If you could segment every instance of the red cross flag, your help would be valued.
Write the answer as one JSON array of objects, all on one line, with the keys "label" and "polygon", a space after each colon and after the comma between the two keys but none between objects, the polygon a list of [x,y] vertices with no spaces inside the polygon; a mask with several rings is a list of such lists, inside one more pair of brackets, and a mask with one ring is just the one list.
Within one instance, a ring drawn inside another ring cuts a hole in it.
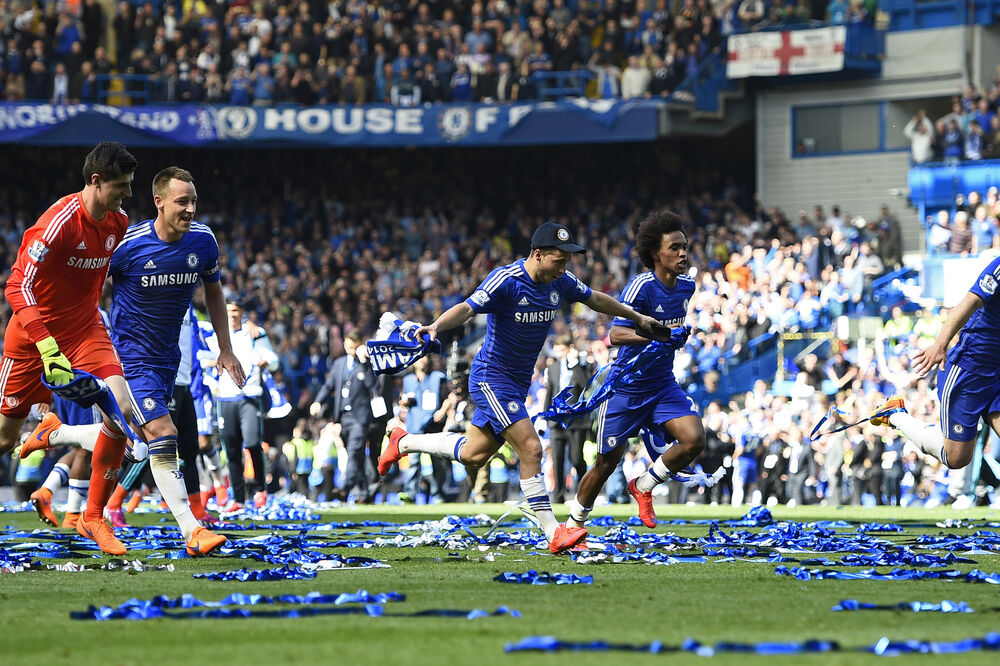
[{"label": "red cross flag", "polygon": [[728,38],[727,78],[733,79],[755,76],[778,76],[819,73],[843,70],[844,64],[844,49],[846,30],[843,25],[815,29],[737,34]]}]

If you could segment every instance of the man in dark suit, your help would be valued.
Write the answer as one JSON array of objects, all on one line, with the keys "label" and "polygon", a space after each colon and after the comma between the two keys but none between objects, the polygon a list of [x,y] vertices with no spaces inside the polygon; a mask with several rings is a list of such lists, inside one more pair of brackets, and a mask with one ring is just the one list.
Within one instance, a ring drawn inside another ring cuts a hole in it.
[{"label": "man in dark suit", "polygon": [[817,467],[813,449],[810,443],[806,442],[796,429],[791,435],[787,450],[787,465],[786,496],[789,507],[813,503],[816,499],[815,492],[815,486]]},{"label": "man in dark suit", "polygon": [[[365,478],[368,482],[367,498],[362,498],[362,503],[373,503],[376,495],[381,487],[381,478],[377,471],[378,462],[389,419],[393,416],[391,407],[396,403],[397,386],[398,382],[394,376],[384,375],[377,375],[374,393],[374,397],[372,402],[373,418],[369,426],[367,435],[368,447],[368,454]],[[375,412],[382,413],[381,417]]]},{"label": "man in dark suit", "polygon": [[[565,464],[567,452],[571,463],[576,472],[578,482],[586,472],[587,468],[583,453],[584,443],[590,430],[591,422],[587,416],[575,419],[566,429],[555,421],[549,421],[550,452],[553,462],[553,469],[555,486],[552,497],[555,502],[565,501],[566,485],[566,471]],[[592,367],[573,345],[571,337],[565,334],[557,337],[552,345],[555,357],[546,369],[546,390],[545,410],[550,408],[554,397],[567,387],[573,387],[570,403],[576,401],[592,377]]]},{"label": "man in dark suit", "polygon": [[513,88],[516,81],[516,78],[511,71],[511,67],[509,63],[504,61],[499,64],[498,75],[496,86],[496,91],[495,100],[499,102],[508,102],[512,100],[513,94]]},{"label": "man in dark suit", "polygon": [[310,409],[314,416],[322,415],[327,405],[332,405],[332,420],[341,425],[341,437],[344,442],[348,459],[343,483],[339,494],[343,500],[357,485],[361,491],[356,497],[361,501],[367,501],[373,479],[369,479],[366,467],[366,449],[369,445],[370,429],[376,418],[381,418],[385,413],[374,414],[372,409],[387,409],[383,401],[381,405],[372,399],[376,397],[376,377],[368,361],[367,347],[363,343],[363,337],[356,329],[345,335],[344,342],[345,354],[333,361],[324,383]]}]

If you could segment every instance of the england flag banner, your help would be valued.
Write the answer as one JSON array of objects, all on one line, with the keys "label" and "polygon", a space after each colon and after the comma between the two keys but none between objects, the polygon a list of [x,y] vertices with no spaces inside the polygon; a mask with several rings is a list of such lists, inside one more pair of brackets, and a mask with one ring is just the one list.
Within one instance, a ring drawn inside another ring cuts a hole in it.
[{"label": "england flag banner", "polygon": [[759,76],[777,76],[810,74],[837,71],[844,69],[844,49],[847,29],[842,25],[822,28],[775,32],[762,32],[731,35],[728,40],[727,78],[732,79]]}]

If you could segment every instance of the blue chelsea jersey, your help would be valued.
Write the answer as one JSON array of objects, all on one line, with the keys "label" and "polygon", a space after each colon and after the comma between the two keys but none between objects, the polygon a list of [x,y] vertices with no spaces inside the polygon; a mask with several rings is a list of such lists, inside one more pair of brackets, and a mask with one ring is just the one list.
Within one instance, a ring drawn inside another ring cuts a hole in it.
[{"label": "blue chelsea jersey", "polygon": [[547,338],[551,325],[563,303],[586,301],[591,297],[591,289],[568,271],[551,283],[545,284],[537,283],[527,274],[523,260],[493,270],[483,282],[466,301],[476,313],[488,313],[487,330],[484,342],[475,359],[473,370],[499,371],[512,381],[526,386],[530,381],[534,366]]},{"label": "blue chelsea jersey", "polygon": [[[689,301],[695,290],[694,279],[680,274],[674,287],[670,288],[658,279],[651,270],[637,275],[630,280],[623,290],[620,301],[640,313],[654,318],[665,326],[676,327],[684,325],[687,314]],[[665,357],[662,363],[635,383],[631,388],[642,389],[653,387],[662,387],[664,381],[673,379],[673,363],[674,355],[671,350]],[[619,351],[616,362],[623,363],[642,351],[643,345],[623,345]],[[612,325],[634,328],[635,324],[630,320],[616,317]]]},{"label": "blue chelsea jersey", "polygon": [[983,299],[984,305],[973,313],[961,331],[957,342],[948,353],[949,362],[981,375],[1000,376],[1000,294],[997,294],[1000,281],[1000,257],[993,259],[969,290]]},{"label": "blue chelsea jersey", "polygon": [[193,221],[190,231],[177,241],[167,242],[160,239],[153,228],[153,220],[147,220],[129,228],[112,256],[109,272],[113,280],[111,315],[112,339],[123,363],[133,363],[176,369],[180,359],[178,340],[183,319],[186,315],[193,292],[199,281],[216,282],[220,279],[218,264],[219,250],[214,234],[207,226]]}]

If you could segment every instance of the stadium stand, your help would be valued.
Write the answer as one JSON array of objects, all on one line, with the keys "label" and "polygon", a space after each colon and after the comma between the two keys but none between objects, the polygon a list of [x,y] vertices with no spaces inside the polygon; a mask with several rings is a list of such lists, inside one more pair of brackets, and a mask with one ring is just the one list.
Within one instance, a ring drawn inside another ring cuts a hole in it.
[{"label": "stadium stand", "polygon": [[[663,0],[651,4],[554,0],[549,2],[417,2],[370,5],[357,1],[248,3],[162,2],[120,2],[111,17],[97,0],[43,7],[21,0],[5,0],[0,9],[0,98],[8,100],[94,101],[105,103],[221,102],[259,105],[384,102],[403,106],[463,100],[496,102],[569,96],[625,97],[668,96],[689,76],[695,76],[708,58],[722,52],[726,36],[743,30],[871,22],[875,3],[775,3],[763,11],[765,3],[686,0],[673,9]],[[105,31],[110,48],[100,46]]]}]

